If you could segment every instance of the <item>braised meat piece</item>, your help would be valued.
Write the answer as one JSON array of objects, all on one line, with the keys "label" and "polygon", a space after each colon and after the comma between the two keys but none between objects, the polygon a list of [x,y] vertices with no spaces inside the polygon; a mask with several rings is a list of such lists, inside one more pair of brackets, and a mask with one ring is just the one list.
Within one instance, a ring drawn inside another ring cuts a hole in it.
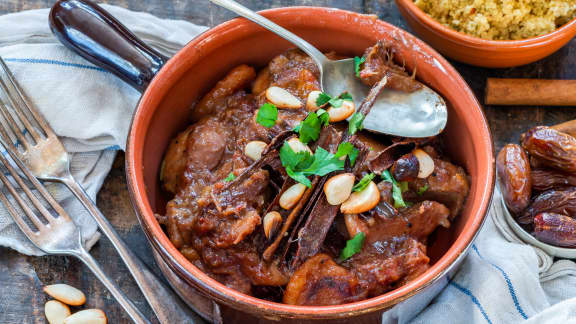
[{"label": "braised meat piece", "polygon": [[439,159],[434,159],[435,170],[430,176],[425,179],[417,179],[409,184],[410,188],[414,193],[421,192],[421,195],[413,195],[411,198],[417,201],[429,200],[439,202],[447,206],[450,210],[450,220],[459,214],[463,206],[469,191],[469,181],[464,169],[449,162]]},{"label": "braised meat piece", "polygon": [[378,240],[365,243],[361,252],[353,256],[349,261],[345,262],[358,277],[361,285],[367,292],[369,297],[380,295],[396,287],[400,281],[407,279],[406,282],[416,277],[421,274],[429,268],[429,259],[426,254],[426,246],[412,238],[404,236],[400,236],[385,240]]},{"label": "braised meat piece", "polygon": [[404,68],[394,63],[392,50],[381,41],[380,41],[375,45],[367,49],[363,56],[365,60],[360,71],[360,77],[365,84],[371,86],[378,82],[386,75],[388,76],[389,80],[387,87],[388,88],[405,92],[413,92],[421,88],[423,86],[409,75]]},{"label": "braised meat piece", "polygon": [[354,273],[339,265],[329,256],[325,254],[317,254],[306,261],[292,276],[284,294],[283,302],[287,304],[298,305],[335,305],[353,302],[359,300],[366,298],[366,292],[361,286],[358,279]]}]

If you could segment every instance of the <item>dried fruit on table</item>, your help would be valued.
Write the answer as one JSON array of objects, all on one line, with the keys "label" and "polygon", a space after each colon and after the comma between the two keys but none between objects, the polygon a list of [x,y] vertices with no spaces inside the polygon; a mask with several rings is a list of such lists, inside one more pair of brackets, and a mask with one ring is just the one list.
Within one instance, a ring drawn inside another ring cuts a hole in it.
[{"label": "dried fruit on table", "polygon": [[555,213],[540,213],[534,219],[534,230],[533,235],[539,240],[545,243],[563,247],[576,247],[576,220],[573,219],[567,216]]},{"label": "dried fruit on table", "polygon": [[539,191],[543,191],[556,188],[560,188],[568,186],[576,186],[576,174],[568,173],[556,170],[550,169],[533,169],[531,173],[532,182],[532,186],[533,190]]},{"label": "dried fruit on table", "polygon": [[524,151],[519,145],[513,144],[508,144],[502,148],[498,155],[496,164],[498,177],[500,182],[500,186],[506,204],[513,214],[517,214],[523,211],[529,204],[531,195],[532,181],[529,161]]},{"label": "dried fruit on table", "polygon": [[532,156],[536,157],[542,163],[549,167],[568,172],[576,172],[576,138],[546,126],[539,126],[531,129],[521,136],[521,143],[524,149]]},{"label": "dried fruit on table", "polygon": [[525,211],[522,216],[518,218],[518,222],[522,224],[528,224],[532,223],[535,216],[541,213],[556,213],[571,216],[576,216],[576,187],[568,187],[570,188],[559,190],[549,190],[542,193],[535,198],[530,206]]}]

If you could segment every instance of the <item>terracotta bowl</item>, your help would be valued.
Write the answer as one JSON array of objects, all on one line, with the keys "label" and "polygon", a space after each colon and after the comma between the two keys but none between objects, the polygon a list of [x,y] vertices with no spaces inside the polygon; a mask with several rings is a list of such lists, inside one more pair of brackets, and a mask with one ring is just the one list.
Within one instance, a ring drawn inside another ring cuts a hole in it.
[{"label": "terracotta bowl", "polygon": [[[157,64],[145,64],[146,59],[159,55],[142,44],[128,45],[127,40],[134,42],[134,36],[121,29],[119,35],[106,35],[110,26],[85,27],[94,24],[110,23],[110,17],[94,19],[83,13],[69,19],[65,18],[69,5],[60,8],[53,16],[53,23],[76,24],[74,32],[58,35],[62,41],[85,57],[113,71],[139,89],[145,89],[134,116],[128,140],[126,157],[129,190],[140,221],[163,271],[170,281],[186,300],[208,318],[214,319],[220,308],[214,307],[210,311],[210,299],[222,306],[230,322],[239,312],[267,319],[290,319],[301,324],[305,320],[332,319],[348,320],[353,317],[370,317],[376,320],[383,311],[420,297],[424,306],[446,284],[448,275],[464,257],[484,221],[493,190],[494,180],[494,165],[493,148],[489,129],[481,107],[464,80],[444,58],[420,40],[404,31],[371,16],[335,9],[304,7],[281,8],[260,12],[265,16],[294,32],[324,51],[335,51],[344,55],[361,55],[366,48],[381,40],[391,44],[410,69],[417,67],[418,78],[443,96],[449,104],[449,121],[443,135],[452,159],[468,171],[471,182],[470,194],[463,211],[448,230],[440,230],[436,239],[429,249],[432,265],[430,269],[408,284],[378,297],[345,305],[309,307],[281,304],[252,297],[229,288],[211,278],[188,261],[172,244],[153,214],[164,213],[168,196],[160,189],[159,170],[164,153],[171,139],[188,125],[192,105],[234,66],[244,63],[260,67],[293,45],[245,19],[234,19],[209,30],[196,38],[162,66],[146,89],[147,81],[157,70]],[[121,56],[109,53],[115,46],[120,48]],[[150,61],[163,64],[162,57]],[[134,73],[135,67],[148,73]],[[81,36],[76,42],[69,40],[77,35]],[[83,5],[74,10],[84,10]]]},{"label": "terracotta bowl", "polygon": [[456,31],[439,23],[414,4],[413,0],[395,0],[399,10],[410,26],[419,36],[443,54],[455,60],[480,67],[497,68],[520,66],[534,62],[550,55],[555,52],[571,40],[576,34],[576,19],[572,20],[549,34],[522,40],[487,40],[467,35]]}]

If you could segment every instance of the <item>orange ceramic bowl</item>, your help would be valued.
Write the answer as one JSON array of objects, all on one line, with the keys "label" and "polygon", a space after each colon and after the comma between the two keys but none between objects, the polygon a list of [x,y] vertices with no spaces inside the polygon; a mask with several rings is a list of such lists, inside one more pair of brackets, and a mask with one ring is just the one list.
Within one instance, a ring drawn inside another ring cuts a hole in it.
[{"label": "orange ceramic bowl", "polygon": [[[154,216],[165,212],[167,197],[160,187],[159,172],[164,153],[173,137],[188,126],[192,105],[232,68],[242,63],[260,67],[293,45],[246,19],[234,19],[209,30],[197,37],[164,64],[163,59],[152,59],[159,54],[148,49],[115,23],[115,29],[120,28],[120,35],[110,35],[110,18],[99,11],[97,19],[85,13],[86,6],[83,0],[68,0],[61,3],[51,16],[52,25],[62,41],[82,55],[117,73],[144,92],[134,115],[128,139],[126,157],[128,184],[135,209],[164,274],[187,301],[209,319],[223,314],[229,322],[240,322],[240,314],[269,319],[280,319],[300,323],[322,319],[338,319],[339,323],[362,317],[378,322],[381,314],[388,309],[418,300],[424,306],[446,285],[448,276],[463,259],[484,221],[494,186],[494,158],[490,132],[481,107],[466,83],[452,66],[439,54],[419,39],[400,29],[370,16],[342,10],[312,7],[277,8],[260,13],[301,36],[323,51],[334,51],[347,56],[361,55],[366,48],[382,40],[394,47],[398,56],[411,70],[417,67],[418,78],[445,98],[449,108],[449,121],[443,134],[451,158],[466,169],[470,176],[470,193],[463,211],[449,229],[440,229],[436,240],[430,246],[431,268],[416,279],[397,289],[377,297],[349,304],[330,306],[294,306],[259,299],[231,289],[211,278],[190,262],[176,249]],[[147,78],[153,78],[148,86]]]},{"label": "orange ceramic bowl", "polygon": [[413,0],[395,0],[399,10],[410,26],[416,33],[441,53],[457,61],[481,67],[496,68],[514,67],[531,63],[548,56],[555,52],[571,40],[576,34],[576,18],[552,32],[538,37],[520,40],[486,40],[461,33],[443,25],[427,14],[414,4]]}]

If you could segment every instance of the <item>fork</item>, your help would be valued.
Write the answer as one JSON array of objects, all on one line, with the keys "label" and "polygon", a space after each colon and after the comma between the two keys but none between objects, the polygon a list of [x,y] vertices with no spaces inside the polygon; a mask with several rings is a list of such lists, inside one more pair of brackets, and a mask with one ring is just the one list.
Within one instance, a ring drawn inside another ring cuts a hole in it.
[{"label": "fork", "polygon": [[[86,265],[107,288],[129,315],[134,322],[139,324],[150,323],[145,317],[107,275],[103,271],[95,259],[83,248],[81,233],[66,211],[62,207],[14,154],[8,150],[11,161],[0,153],[0,163],[9,173],[0,172],[0,180],[4,186],[4,190],[0,190],[0,200],[21,230],[37,248],[48,254],[68,255],[77,257]],[[36,190],[36,195],[25,182],[31,183],[32,188]],[[15,165],[21,172],[16,171]],[[8,175],[14,180],[11,182]]]},{"label": "fork", "polygon": [[73,177],[70,171],[70,161],[69,156],[59,139],[48,123],[30,103],[26,97],[2,58],[0,56],[0,87],[5,92],[12,109],[0,100],[0,114],[4,119],[4,123],[0,123],[0,136],[6,139],[6,149],[18,156],[36,178],[63,183],[81,202],[94,218],[102,231],[109,239],[126,265],[158,319],[162,323],[183,323],[198,320],[198,316],[185,306],[178,296],[157,277],[151,271],[126,245],[109,222],[81,186]]}]

